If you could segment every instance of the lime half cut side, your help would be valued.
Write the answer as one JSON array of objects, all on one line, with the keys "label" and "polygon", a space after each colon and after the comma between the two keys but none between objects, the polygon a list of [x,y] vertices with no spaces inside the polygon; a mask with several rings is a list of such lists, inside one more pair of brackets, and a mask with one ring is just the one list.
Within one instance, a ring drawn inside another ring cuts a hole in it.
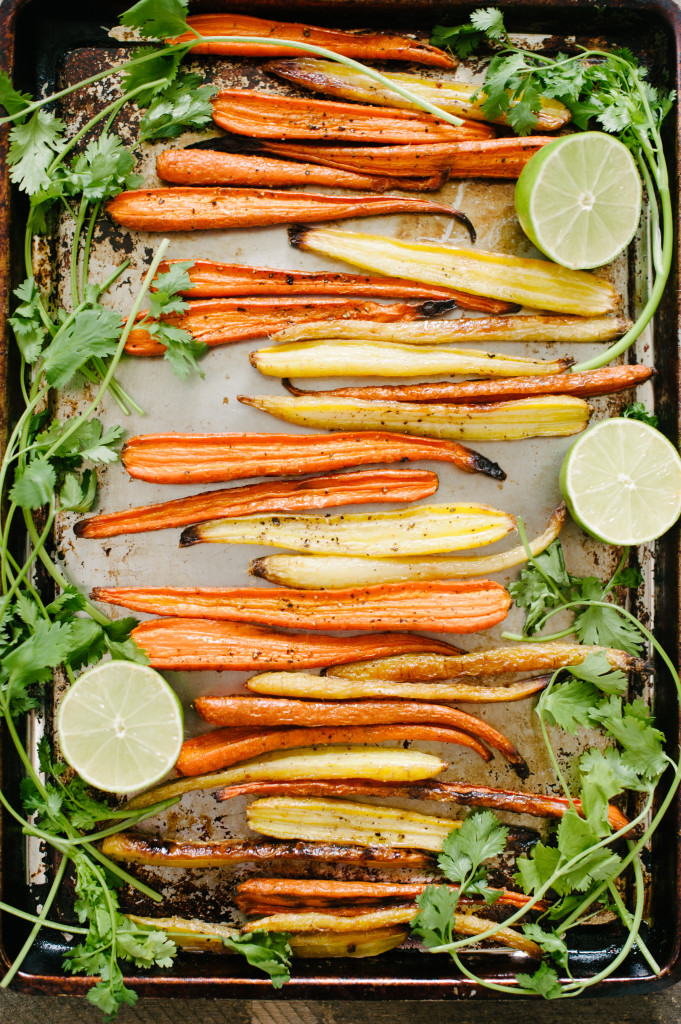
[{"label": "lime half cut side", "polygon": [[632,419],[614,418],[599,423],[589,429],[574,443],[564,458],[560,474],[560,488],[573,518],[585,531],[598,540],[615,545],[637,545],[656,539],[673,526],[681,513],[681,458],[672,444],[656,428]]},{"label": "lime half cut side", "polygon": [[183,739],[183,718],[181,705],[174,691],[159,673],[147,666],[117,660],[100,664],[79,677],[62,699],[57,716],[57,731],[63,757],[87,783],[103,791],[124,794],[150,786],[165,776],[177,760]]},{"label": "lime half cut side", "polygon": [[554,140],[543,147],[530,159],[520,174],[515,191],[516,211],[522,228],[536,247],[550,259],[570,269],[591,269],[611,262],[632,240],[640,221],[642,198],[641,180],[633,156],[623,143],[603,132],[581,132]]}]

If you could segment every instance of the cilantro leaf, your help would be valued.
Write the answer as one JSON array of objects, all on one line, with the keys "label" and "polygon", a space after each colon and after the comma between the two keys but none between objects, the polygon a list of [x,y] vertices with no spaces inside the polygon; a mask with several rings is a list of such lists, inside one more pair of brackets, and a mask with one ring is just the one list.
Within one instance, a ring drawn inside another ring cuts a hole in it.
[{"label": "cilantro leaf", "polygon": [[638,420],[651,426],[657,429],[658,423],[658,418],[655,414],[648,412],[643,402],[638,401],[629,405],[621,414],[623,418],[629,418]]},{"label": "cilantro leaf", "polygon": [[453,830],[444,838],[442,851],[438,856],[438,863],[442,871],[451,881],[463,883],[469,874],[477,869],[483,861],[499,855],[504,851],[509,829],[501,825],[492,811],[486,810],[468,815],[459,828]]},{"label": "cilantro leaf", "polygon": [[565,864],[582,853],[581,860],[568,871],[564,871],[552,887],[560,894],[568,894],[575,890],[582,892],[587,890],[593,882],[602,881],[616,874],[621,858],[608,847],[595,848],[603,835],[603,831],[573,811],[568,809],[563,815],[557,828],[557,848]]},{"label": "cilantro leaf", "polygon": [[528,854],[517,858],[516,863],[517,871],[515,879],[527,895],[533,894],[539,890],[551,879],[558,867],[560,859],[560,854],[557,848],[545,844],[539,840],[532,848]]},{"label": "cilantro leaf", "polygon": [[619,744],[624,749],[621,756],[624,764],[636,771],[643,778],[651,782],[656,781],[668,765],[663,749],[665,738],[663,733],[652,725],[652,721],[644,705],[640,702],[634,702],[623,706],[621,697],[611,696],[607,702],[602,702],[600,706],[592,712],[592,719],[600,724]]},{"label": "cilantro leaf", "polygon": [[541,996],[546,999],[551,999],[560,997],[562,991],[557,973],[554,969],[549,967],[543,962],[534,974],[530,975],[522,973],[516,975],[516,980],[519,985]]},{"label": "cilantro leaf", "polygon": [[626,567],[618,570],[615,574],[611,581],[611,587],[620,586],[632,589],[637,589],[643,582],[643,575],[638,567]]},{"label": "cilantro leaf", "polygon": [[274,988],[280,988],[290,980],[290,964],[292,955],[288,934],[263,931],[256,931],[234,938],[222,938],[223,944],[234,952],[244,956],[248,963],[267,974]]},{"label": "cilantro leaf", "polygon": [[124,12],[120,18],[120,23],[125,26],[136,29],[144,36],[160,39],[181,34],[188,30],[186,20],[188,0],[141,0]]},{"label": "cilantro leaf", "polygon": [[140,141],[176,137],[188,130],[196,130],[212,123],[212,105],[210,100],[217,90],[214,86],[202,84],[201,75],[182,72],[173,81],[152,99],[140,125]]},{"label": "cilantro leaf", "polygon": [[464,59],[476,50],[485,34],[469,23],[460,26],[452,27],[440,25],[435,26],[431,34],[430,41],[432,45],[440,47],[448,47],[454,50],[460,58]]},{"label": "cilantro leaf", "polygon": [[411,923],[411,930],[417,934],[428,948],[447,944],[453,941],[454,931],[455,915],[460,893],[453,891],[446,885],[427,885],[423,892],[417,897],[416,901],[419,911]]},{"label": "cilantro leaf", "polygon": [[51,676],[52,669],[61,664],[67,657],[71,646],[72,636],[72,626],[61,623],[50,623],[44,619],[39,619],[36,623],[31,635],[12,650],[3,654],[1,674],[4,706],[12,716],[35,706],[36,702],[28,693],[27,688],[32,684],[47,681]]},{"label": "cilantro leaf", "polygon": [[604,651],[590,652],[580,664],[570,666],[566,669],[573,677],[591,683],[600,690],[606,693],[622,693],[627,687],[627,677],[621,670],[612,670]]},{"label": "cilantro leaf", "polygon": [[135,54],[136,58],[149,55],[149,59],[141,63],[127,68],[123,74],[123,81],[122,86],[125,93],[133,91],[147,85],[147,89],[137,93],[135,99],[138,107],[143,108],[148,106],[154,98],[172,83],[176,77],[181,62],[187,51],[179,50],[174,53],[159,52],[156,46],[138,48]]},{"label": "cilantro leaf", "polygon": [[538,923],[523,924],[523,931],[525,935],[533,941],[540,945],[543,951],[551,956],[554,961],[566,971],[568,967],[568,951],[566,943],[564,939],[554,931],[547,931],[541,927]]},{"label": "cilantro leaf", "polygon": [[73,473],[66,474],[59,493],[59,502],[62,509],[83,513],[90,510],[95,500],[97,492],[97,476],[92,470],[85,470],[80,479]]},{"label": "cilantro leaf", "polygon": [[523,630],[524,635],[532,635],[546,612],[558,607],[562,602],[561,593],[571,586],[571,578],[567,572],[561,542],[556,539],[543,552],[533,558],[531,563],[522,569],[517,580],[509,584],[508,589],[514,602],[520,607],[526,609],[526,618]]},{"label": "cilantro leaf", "polygon": [[122,325],[120,316],[117,312],[101,308],[95,309],[87,309],[76,313],[72,321],[58,332],[45,352],[43,368],[48,383],[55,388],[63,387],[92,356],[106,356],[115,353],[121,335]]},{"label": "cilantro leaf", "polygon": [[187,377],[193,370],[203,376],[197,361],[207,350],[206,344],[195,340],[191,334],[176,325],[178,316],[187,308],[187,303],[180,293],[192,289],[192,284],[187,271],[194,265],[192,261],[181,261],[170,265],[168,272],[158,275],[154,281],[154,289],[149,296],[149,306],[142,323],[156,341],[165,346],[164,358],[168,360],[174,372],[182,379]]},{"label": "cilantro leaf", "polygon": [[496,8],[490,7],[485,9],[478,9],[471,14],[470,20],[474,28],[483,32],[491,39],[496,40],[508,38],[504,23],[502,12]]},{"label": "cilantro leaf", "polygon": [[41,455],[37,455],[30,460],[23,471],[17,471],[14,483],[10,491],[10,500],[23,508],[36,509],[49,502],[54,494],[56,483],[56,472],[50,462]]},{"label": "cilantro leaf", "polygon": [[9,319],[19,348],[27,363],[32,364],[38,359],[45,339],[46,330],[39,312],[38,305],[40,297],[34,278],[29,278],[16,288],[12,294],[21,301]]},{"label": "cilantro leaf", "polygon": [[569,682],[556,685],[542,693],[536,708],[537,714],[544,717],[551,725],[557,726],[574,735],[580,727],[588,727],[593,725],[591,713],[598,703],[599,695],[595,686],[589,682],[575,679]]},{"label": "cilantro leaf", "polygon": [[100,201],[114,197],[126,189],[134,189],[143,183],[144,177],[132,173],[134,158],[132,152],[124,146],[120,138],[111,134],[102,134],[88,144],[83,152],[76,157],[64,182],[64,192],[71,195],[81,195],[88,201]]},{"label": "cilantro leaf", "polygon": [[43,109],[39,109],[24,124],[15,124],[10,133],[10,144],[7,161],[10,167],[10,179],[22,190],[32,195],[50,184],[47,170],[55,155],[61,151],[65,144],[63,134],[65,123]]},{"label": "cilantro leaf", "polygon": [[[588,606],[577,614],[574,621],[574,631],[581,643],[616,648],[633,655],[639,654],[644,644],[644,639],[635,625],[619,613],[616,605],[606,607]],[[580,596],[587,600],[603,600],[603,589],[600,583],[592,577],[583,581]]]},{"label": "cilantro leaf", "polygon": [[33,102],[33,98],[30,94],[22,93],[16,90],[8,73],[4,70],[0,70],[0,106],[4,107],[8,115],[18,114]]}]

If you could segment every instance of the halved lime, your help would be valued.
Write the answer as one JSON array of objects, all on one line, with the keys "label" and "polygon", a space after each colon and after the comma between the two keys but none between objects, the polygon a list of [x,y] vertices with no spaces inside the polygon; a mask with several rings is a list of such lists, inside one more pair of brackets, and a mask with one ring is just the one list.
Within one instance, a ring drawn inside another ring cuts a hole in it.
[{"label": "halved lime", "polygon": [[640,220],[642,197],[641,180],[632,154],[621,142],[604,132],[583,132],[556,139],[542,147],[528,162],[520,174],[515,191],[516,210],[521,226],[532,242],[550,259],[570,269],[588,269],[601,266],[613,260],[632,240]]},{"label": "halved lime", "polygon": [[584,433],[570,448],[563,461],[559,477],[560,488],[573,518],[585,531],[598,540],[615,545],[635,545],[645,543],[660,536],[673,526],[681,513],[681,458],[672,444],[655,428],[633,419],[613,418],[596,424]]},{"label": "halved lime", "polygon": [[172,767],[177,759],[183,739],[183,717],[181,705],[175,693],[159,673],[150,667],[130,662],[115,660],[98,665],[80,676],[63,698],[57,714],[57,733],[64,758],[88,784],[106,792],[127,793],[147,787],[160,780]]}]

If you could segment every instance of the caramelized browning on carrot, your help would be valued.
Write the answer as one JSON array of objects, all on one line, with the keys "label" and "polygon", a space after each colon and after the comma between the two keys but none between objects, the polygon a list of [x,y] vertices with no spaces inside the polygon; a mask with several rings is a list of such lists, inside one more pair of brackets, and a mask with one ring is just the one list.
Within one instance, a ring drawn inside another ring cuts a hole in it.
[{"label": "caramelized browning on carrot", "polygon": [[[397,35],[371,32],[350,32],[295,23],[269,20],[240,14],[202,14],[187,18],[187,24],[203,37],[224,36],[221,40],[198,44],[191,49],[193,53],[200,53],[242,56],[288,56],[304,52],[294,46],[273,46],[266,43],[244,43],[231,40],[230,36],[262,36],[265,41],[269,37],[316,45],[348,57],[370,60],[399,60],[427,64],[444,68],[454,68],[457,62],[442,50],[419,41]],[[192,42],[197,38],[191,33],[186,33],[175,41]]]},{"label": "caramelized browning on carrot", "polygon": [[412,501],[431,495],[438,489],[438,477],[432,472],[416,470],[379,470],[345,474],[334,474],[303,480],[272,482],[222,489],[113,513],[97,515],[77,522],[73,530],[78,537],[98,538],[192,525],[218,518],[249,515],[261,512],[294,511],[331,507],[347,504]]},{"label": "caramelized browning on carrot", "polygon": [[[270,751],[319,745],[328,746],[348,744],[380,743],[390,740],[402,742],[423,741],[450,743],[468,747],[488,761],[492,756],[478,738],[459,729],[433,725],[394,724],[390,725],[275,729],[260,729],[256,732],[229,728],[218,729],[185,741],[175,766],[177,771],[183,775],[196,776],[219,770]],[[464,716],[477,724],[477,720],[470,716]]]},{"label": "caramelized browning on carrot", "polygon": [[156,483],[208,483],[260,476],[293,475],[332,470],[365,464],[402,462],[423,459],[450,463],[467,472],[482,472],[502,481],[506,475],[497,465],[478,453],[455,442],[413,437],[390,433],[361,431],[330,434],[291,435],[287,434],[174,434],[142,435],[131,438],[123,448],[122,461],[130,476]]},{"label": "caramelized browning on carrot", "polygon": [[511,603],[508,593],[500,584],[487,580],[474,581],[388,584],[340,590],[313,590],[246,588],[141,588],[129,587],[93,588],[92,599],[152,614],[262,623],[278,627],[316,630],[427,629],[439,632],[468,633],[490,628],[505,618]]},{"label": "caramelized browning on carrot", "polygon": [[363,195],[354,197],[252,188],[164,188],[122,192],[107,204],[107,211],[114,220],[125,227],[137,230],[162,232],[223,229],[333,220],[393,213],[444,214],[462,222],[474,241],[475,233],[465,215],[450,207],[424,199],[400,196]]},{"label": "caramelized browning on carrot", "polygon": [[[215,262],[207,260],[196,260],[187,272],[193,286],[182,294],[190,298],[212,298],[236,296],[275,295],[291,296],[304,295],[347,295],[361,297],[405,298],[455,301],[461,306],[460,298],[463,294],[450,289],[392,278],[328,272],[288,271]],[[183,261],[169,260],[160,263],[158,275],[167,273],[173,263]],[[433,312],[440,312],[440,307],[433,307]],[[429,314],[424,307],[424,316]]]},{"label": "caramelized browning on carrot", "polygon": [[[365,317],[386,322],[393,320],[409,320],[439,312],[442,306],[431,303],[395,303],[389,305],[345,298],[328,298],[321,302],[312,302],[303,298],[274,297],[268,298],[231,299],[227,298],[190,301],[182,314],[168,316],[163,322],[189,332],[194,339],[212,347],[275,333],[297,324],[341,318],[345,320]],[[147,356],[162,355],[165,350],[144,327],[132,328],[125,349],[130,354]]]},{"label": "caramelized browning on carrot", "polygon": [[[493,128],[480,122],[466,121],[459,127],[437,120],[429,114],[369,105],[267,94],[251,90],[226,90],[213,97],[213,119],[222,128],[230,132],[257,138],[335,140],[350,142],[397,144],[405,143],[414,144],[469,141],[494,138],[495,132]],[[421,173],[414,167],[410,176]]]},{"label": "caramelized browning on carrot", "polygon": [[291,635],[247,624],[173,617],[143,621],[133,631],[133,638],[147,654],[153,667],[168,670],[281,670],[348,663],[359,657],[372,658],[412,651],[436,651],[447,654],[451,649],[448,644],[413,634],[371,634],[349,637],[301,634]]},{"label": "caramelized browning on carrot", "polygon": [[264,149],[281,157],[308,162],[349,172],[398,177],[430,176],[445,172],[449,178],[517,178],[532,155],[553,139],[548,136],[535,136],[528,138],[519,138],[485,139],[427,143],[423,145],[400,145],[343,147],[289,142],[265,142]]},{"label": "caramelized browning on carrot", "polygon": [[294,395],[330,396],[385,401],[475,403],[526,398],[537,395],[558,394],[584,398],[613,393],[637,386],[650,378],[655,372],[653,368],[642,365],[607,366],[599,370],[577,373],[561,373],[549,376],[521,376],[510,379],[487,379],[454,383],[446,381],[411,385],[388,385],[342,388],[325,391],[308,391],[293,386],[287,378],[281,382]]},{"label": "caramelized browning on carrot", "polygon": [[444,172],[422,178],[400,178],[345,171],[309,163],[294,162],[247,154],[223,152],[206,148],[162,151],[157,157],[156,168],[158,178],[176,185],[189,186],[246,186],[276,188],[291,186],[314,185],[381,192],[395,188],[408,191],[432,191],[441,187],[447,176]]}]

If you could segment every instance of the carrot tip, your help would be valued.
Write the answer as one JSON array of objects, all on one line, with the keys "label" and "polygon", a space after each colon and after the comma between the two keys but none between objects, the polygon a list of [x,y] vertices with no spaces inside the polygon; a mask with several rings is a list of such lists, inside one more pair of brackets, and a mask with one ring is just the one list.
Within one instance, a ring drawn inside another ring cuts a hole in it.
[{"label": "carrot tip", "polygon": [[503,481],[507,478],[507,474],[499,465],[478,452],[471,450],[473,455],[474,471],[482,473],[498,480]]},{"label": "carrot tip", "polygon": [[456,309],[459,305],[457,300],[453,299],[449,300],[427,300],[422,303],[419,308],[420,315],[425,318],[431,318]]},{"label": "carrot tip", "polygon": [[200,542],[200,538],[196,527],[189,527],[184,529],[180,537],[179,544],[180,548],[188,547]]},{"label": "carrot tip", "polygon": [[294,247],[298,248],[303,246],[306,234],[309,229],[307,225],[296,224],[298,225],[291,225],[288,229],[288,235],[290,244]]}]

